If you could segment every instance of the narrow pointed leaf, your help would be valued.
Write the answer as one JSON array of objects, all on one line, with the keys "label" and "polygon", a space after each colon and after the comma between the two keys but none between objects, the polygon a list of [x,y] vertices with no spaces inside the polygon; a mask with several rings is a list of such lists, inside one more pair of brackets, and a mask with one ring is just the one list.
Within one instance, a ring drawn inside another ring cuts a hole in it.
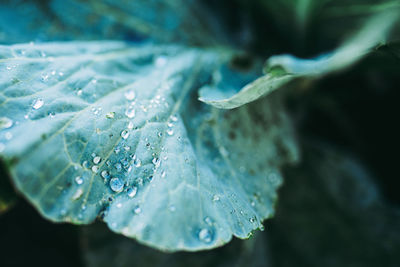
[{"label": "narrow pointed leaf", "polygon": [[[301,78],[312,79],[316,79],[328,74],[342,70],[352,65],[358,61],[371,51],[376,46],[384,41],[390,30],[398,19],[398,12],[385,12],[371,18],[365,26],[352,38],[348,40],[337,49],[330,53],[322,55],[312,59],[301,59],[291,55],[283,55],[273,56],[267,60],[265,71],[267,74],[246,85],[237,92],[232,91],[226,92],[217,85],[211,90],[208,88],[200,91],[200,100],[215,107],[225,109],[232,109],[253,101],[270,93],[282,87],[292,81]],[[213,91],[223,91],[217,94]]]}]

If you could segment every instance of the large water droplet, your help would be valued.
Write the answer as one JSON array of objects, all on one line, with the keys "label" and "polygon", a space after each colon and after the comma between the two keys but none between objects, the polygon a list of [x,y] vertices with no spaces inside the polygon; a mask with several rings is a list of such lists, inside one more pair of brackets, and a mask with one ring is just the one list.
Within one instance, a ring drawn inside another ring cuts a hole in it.
[{"label": "large water droplet", "polygon": [[110,180],[110,185],[111,189],[115,192],[121,192],[123,189],[124,185],[122,181],[118,178],[115,177]]},{"label": "large water droplet", "polygon": [[204,228],[200,230],[198,234],[198,237],[202,242],[209,243],[212,241],[213,236],[212,232],[208,229],[206,228]]},{"label": "large water droplet", "polygon": [[33,105],[32,104],[33,109],[37,109],[36,110],[41,108],[44,104],[44,100],[40,98],[37,98],[39,99],[34,100]]}]

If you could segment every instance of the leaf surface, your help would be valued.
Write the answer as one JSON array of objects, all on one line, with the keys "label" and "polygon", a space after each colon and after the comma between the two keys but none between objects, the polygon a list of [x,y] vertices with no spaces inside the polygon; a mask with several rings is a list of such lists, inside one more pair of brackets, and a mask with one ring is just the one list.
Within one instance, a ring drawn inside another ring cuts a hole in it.
[{"label": "leaf surface", "polygon": [[[267,95],[276,90],[299,78],[314,79],[320,78],[328,74],[342,70],[352,65],[361,59],[380,43],[384,41],[389,31],[397,20],[399,16],[397,12],[385,12],[371,18],[365,26],[353,37],[345,42],[337,49],[330,53],[322,55],[312,59],[301,59],[291,55],[279,55],[270,57],[266,63],[265,69],[266,75],[265,75],[246,85],[238,91],[233,90],[227,91],[217,83],[213,88],[207,87],[200,91],[200,100],[215,107],[225,109],[230,109],[238,107]],[[214,91],[220,91],[218,94]],[[240,88],[236,86],[236,90]]]},{"label": "leaf surface", "polygon": [[151,45],[133,46],[118,42],[74,42],[37,45],[0,46],[0,113],[1,121],[0,140],[1,156],[8,165],[15,185],[46,218],[55,221],[88,224],[100,216],[113,231],[135,238],[141,242],[163,250],[199,250],[223,245],[234,236],[246,239],[254,229],[262,228],[261,221],[273,215],[277,189],[282,181],[279,169],[282,164],[296,160],[297,153],[289,122],[281,105],[280,96],[263,100],[234,111],[221,111],[197,101],[197,89],[208,84],[212,74],[223,62],[222,52],[186,48],[177,46],[155,46]]}]

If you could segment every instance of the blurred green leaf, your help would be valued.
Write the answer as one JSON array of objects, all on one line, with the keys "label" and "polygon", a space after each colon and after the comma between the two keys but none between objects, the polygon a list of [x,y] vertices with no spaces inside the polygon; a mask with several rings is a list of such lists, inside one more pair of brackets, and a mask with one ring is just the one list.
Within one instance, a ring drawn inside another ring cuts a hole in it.
[{"label": "blurred green leaf", "polygon": [[[145,0],[134,1],[126,0],[42,0],[25,1],[19,0],[5,0],[0,9],[0,43],[10,44],[34,41],[79,40],[116,39],[121,40],[140,41],[146,39],[161,42],[181,42],[199,45],[221,43],[226,41],[226,35],[222,30],[217,18],[211,16],[205,6],[200,1],[194,0],[151,1]],[[14,22],[10,28],[10,21]]]},{"label": "blurred green leaf", "polygon": [[200,100],[217,108],[230,109],[238,107],[253,101],[270,93],[299,78],[314,79],[320,78],[326,75],[349,67],[369,53],[373,48],[385,41],[389,31],[398,20],[399,12],[384,12],[370,19],[366,25],[354,36],[345,42],[338,48],[330,53],[322,55],[313,59],[301,59],[291,55],[284,55],[272,56],[267,60],[265,70],[267,74],[259,78],[245,86],[237,93],[233,90],[228,91],[221,87],[216,82],[213,88],[208,87],[200,92]]}]

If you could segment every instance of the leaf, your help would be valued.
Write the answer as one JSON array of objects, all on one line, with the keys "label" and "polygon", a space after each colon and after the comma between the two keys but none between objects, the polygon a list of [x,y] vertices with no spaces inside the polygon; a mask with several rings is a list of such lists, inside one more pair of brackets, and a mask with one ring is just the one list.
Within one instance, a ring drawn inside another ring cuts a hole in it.
[{"label": "leaf", "polygon": [[254,229],[262,228],[261,221],[273,215],[277,189],[282,182],[279,166],[297,159],[297,152],[289,122],[282,107],[279,94],[234,111],[221,111],[197,101],[197,89],[209,82],[214,69],[223,64],[224,52],[192,49],[175,46],[131,46],[118,42],[74,42],[37,45],[0,46],[0,116],[2,120],[0,139],[2,159],[8,163],[15,185],[46,218],[59,222],[64,221],[86,225],[101,216],[113,231],[124,234],[150,246],[169,251],[206,249],[223,245],[234,236],[246,239]]},{"label": "leaf", "polygon": [[[371,18],[368,22],[355,36],[344,43],[337,49],[330,53],[322,55],[312,59],[302,59],[289,55],[281,55],[270,57],[266,63],[266,74],[245,86],[238,92],[231,90],[225,93],[223,88],[219,88],[217,83],[212,90],[208,87],[200,91],[200,100],[217,108],[232,109],[253,101],[270,93],[299,78],[314,79],[320,78],[328,74],[342,70],[352,65],[358,61],[371,51],[376,46],[385,39],[389,31],[397,20],[399,16],[397,12],[385,12]],[[211,91],[222,91],[218,95]]]},{"label": "leaf", "polygon": [[[134,1],[126,0],[106,0],[102,1],[92,0],[70,0],[20,1],[6,0],[0,11],[0,43],[10,44],[33,41],[38,42],[60,40],[83,40],[114,39],[136,41],[147,39],[164,42],[181,42],[195,44],[208,44],[225,42],[226,38],[217,19],[211,16],[203,4],[196,0],[185,1],[181,0],[157,1],[138,0]],[[13,28],[9,26],[10,21],[15,21]]]}]

